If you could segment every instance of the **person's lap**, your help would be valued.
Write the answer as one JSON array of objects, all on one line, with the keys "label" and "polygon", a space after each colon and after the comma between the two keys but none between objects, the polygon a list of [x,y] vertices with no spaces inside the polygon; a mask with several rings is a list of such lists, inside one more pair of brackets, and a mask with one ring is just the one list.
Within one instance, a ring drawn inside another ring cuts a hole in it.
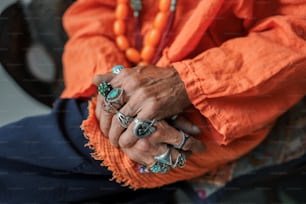
[{"label": "person's lap", "polygon": [[89,149],[85,147],[86,141],[80,128],[81,121],[87,117],[87,102],[76,100],[57,100],[51,114],[27,118],[0,128],[0,202],[15,203],[27,202],[58,203],[90,201],[100,201],[105,202],[108,200],[113,203],[120,202],[143,203],[146,199],[151,202],[168,203],[172,196],[173,189],[169,188],[150,190],[144,190],[134,191],[122,186],[114,181],[110,181],[111,177],[111,173],[104,167],[100,166],[99,162],[91,158]]}]

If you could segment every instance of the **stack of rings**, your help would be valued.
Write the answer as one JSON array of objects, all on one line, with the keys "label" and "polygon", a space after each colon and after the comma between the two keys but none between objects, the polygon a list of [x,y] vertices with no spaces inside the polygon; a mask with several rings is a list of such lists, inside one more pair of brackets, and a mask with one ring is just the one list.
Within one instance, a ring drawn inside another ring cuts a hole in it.
[{"label": "stack of rings", "polygon": [[[103,107],[106,112],[113,113],[118,112],[114,107],[115,104],[122,105],[123,105],[123,89],[117,88],[113,88],[109,82],[103,81],[98,85],[98,93],[102,95],[104,98],[104,105]],[[113,67],[112,68],[112,73],[117,74],[121,73],[119,72],[125,67],[121,65],[117,65]]]}]

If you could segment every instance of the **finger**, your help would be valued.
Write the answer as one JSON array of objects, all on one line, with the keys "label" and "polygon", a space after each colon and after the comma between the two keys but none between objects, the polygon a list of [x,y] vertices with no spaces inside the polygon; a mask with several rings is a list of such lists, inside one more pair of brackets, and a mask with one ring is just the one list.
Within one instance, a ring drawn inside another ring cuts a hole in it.
[{"label": "finger", "polygon": [[110,144],[116,147],[120,146],[119,145],[119,138],[124,130],[126,129],[123,127],[122,126],[116,114],[115,114],[110,122],[109,137]]},{"label": "finger", "polygon": [[95,110],[95,114],[98,121],[100,121],[100,115],[102,108],[103,100],[103,96],[99,94],[98,93],[96,106]]},{"label": "finger", "polygon": [[106,111],[104,106],[105,106],[104,101],[103,99],[103,102],[101,102],[102,105],[100,113],[100,120],[99,122],[100,128],[102,132],[105,137],[109,137],[109,132],[112,119],[112,118],[114,114],[114,113]]},{"label": "finger", "polygon": [[184,132],[191,135],[196,135],[200,134],[201,130],[194,124],[182,116],[178,116],[174,121],[171,121],[171,125],[176,128],[183,131]]},{"label": "finger", "polygon": [[[171,144],[175,147],[176,147],[181,150],[194,152],[195,153],[201,153],[205,151],[206,149],[205,145],[200,141],[191,136],[188,135],[181,131],[180,133],[179,131],[180,138],[180,142],[175,144]],[[170,142],[168,143],[173,143],[171,142]]]},{"label": "finger", "polygon": [[165,152],[168,148],[166,144],[164,144],[154,145],[147,140],[145,139],[141,139],[143,140],[138,140],[132,147],[128,148],[122,148],[123,151],[127,154],[130,159],[136,162],[145,166],[150,166],[154,164],[155,162],[154,156],[157,155],[159,155]]},{"label": "finger", "polygon": [[115,76],[115,74],[114,74],[110,72],[102,75],[98,75],[94,76],[93,81],[93,83],[97,86],[103,81],[110,82]]},{"label": "finger", "polygon": [[[120,130],[113,129],[112,127],[111,132],[113,138],[118,140],[119,144],[119,146],[123,148],[127,148],[133,146],[135,143],[139,138],[133,134],[134,130],[136,124],[134,120],[121,135],[118,135]],[[133,95],[129,100],[120,110],[120,112],[127,116],[134,117],[138,116],[137,117],[137,119],[142,120],[147,120],[145,113],[143,118],[142,114],[141,116],[137,115],[137,113],[141,107],[140,101],[137,95]]]},{"label": "finger", "polygon": [[[152,135],[152,137],[148,138],[152,143],[156,144],[161,143],[165,143],[171,145],[175,147],[181,146],[181,150],[194,152],[196,153],[200,153],[204,151],[206,149],[204,144],[198,140],[191,136],[185,135],[181,132],[172,127],[164,121],[161,121],[157,123],[156,122],[157,130],[161,132],[159,135]],[[188,139],[184,138],[184,136],[188,136]],[[183,139],[184,140],[186,140],[183,144],[182,146]]]}]

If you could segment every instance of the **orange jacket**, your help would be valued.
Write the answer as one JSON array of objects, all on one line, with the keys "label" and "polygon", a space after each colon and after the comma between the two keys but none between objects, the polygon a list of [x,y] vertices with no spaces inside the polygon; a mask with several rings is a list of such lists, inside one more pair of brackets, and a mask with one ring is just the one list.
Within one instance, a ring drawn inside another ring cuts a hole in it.
[{"label": "orange jacket", "polygon": [[[306,91],[306,4],[304,0],[201,0],[195,1],[179,0],[177,5],[175,21],[171,33],[172,38],[158,63],[159,66],[173,65],[179,73],[184,82],[190,99],[194,107],[188,111],[185,115],[202,129],[202,134],[197,138],[207,145],[207,150],[201,154],[194,154],[189,157],[186,166],[181,169],[174,169],[166,174],[140,174],[137,169],[137,165],[124,155],[120,150],[111,146],[108,141],[103,137],[94,114],[95,97],[90,104],[90,115],[82,124],[83,132],[89,140],[88,145],[94,150],[93,157],[100,160],[112,171],[116,180],[134,188],[151,188],[181,180],[193,178],[240,157],[259,144],[265,137],[276,119],[304,96]],[[70,38],[65,48],[63,59],[66,88],[61,97],[90,97],[95,95],[97,91],[92,82],[93,75],[109,72],[112,66],[118,64],[129,65],[123,54],[115,45],[113,31],[114,11],[116,0],[79,0],[70,7],[64,17],[64,25]],[[142,35],[152,27],[152,21],[157,11],[157,1],[151,0],[145,0],[142,15]],[[131,17],[128,21],[128,37],[132,42],[133,36],[133,25]]]}]

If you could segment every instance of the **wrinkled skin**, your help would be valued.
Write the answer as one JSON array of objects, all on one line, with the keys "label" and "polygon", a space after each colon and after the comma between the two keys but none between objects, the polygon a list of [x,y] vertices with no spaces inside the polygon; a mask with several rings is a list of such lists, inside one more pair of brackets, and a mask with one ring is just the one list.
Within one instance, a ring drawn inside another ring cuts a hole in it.
[{"label": "wrinkled skin", "polygon": [[[103,81],[108,81],[114,88],[122,88],[124,91],[124,103],[121,107],[117,105],[115,108],[125,115],[144,120],[151,120],[155,119],[158,121],[155,125],[157,131],[145,139],[139,139],[133,135],[134,121],[129,125],[127,129],[123,128],[113,113],[109,113],[103,110],[104,97],[98,94],[98,101],[96,109],[96,115],[100,123],[101,130],[105,136],[109,138],[111,144],[116,147],[120,147],[131,159],[141,164],[148,165],[154,163],[153,157],[164,153],[170,144],[176,146],[182,142],[182,134],[178,131],[181,130],[190,135],[194,135],[199,134],[200,130],[194,125],[184,118],[180,116],[176,120],[171,122],[171,125],[164,120],[182,112],[191,104],[188,97],[184,84],[179,75],[174,68],[170,67],[166,68],[161,68],[151,65],[143,67],[136,67],[132,69],[126,68],[121,71],[118,75],[112,73],[108,73],[104,75],[99,75],[94,78],[94,83],[97,85]],[[201,152],[205,149],[204,145],[193,137],[189,138],[183,148],[184,151],[197,152]],[[171,152],[172,158],[176,158],[179,152],[171,147]]]}]

